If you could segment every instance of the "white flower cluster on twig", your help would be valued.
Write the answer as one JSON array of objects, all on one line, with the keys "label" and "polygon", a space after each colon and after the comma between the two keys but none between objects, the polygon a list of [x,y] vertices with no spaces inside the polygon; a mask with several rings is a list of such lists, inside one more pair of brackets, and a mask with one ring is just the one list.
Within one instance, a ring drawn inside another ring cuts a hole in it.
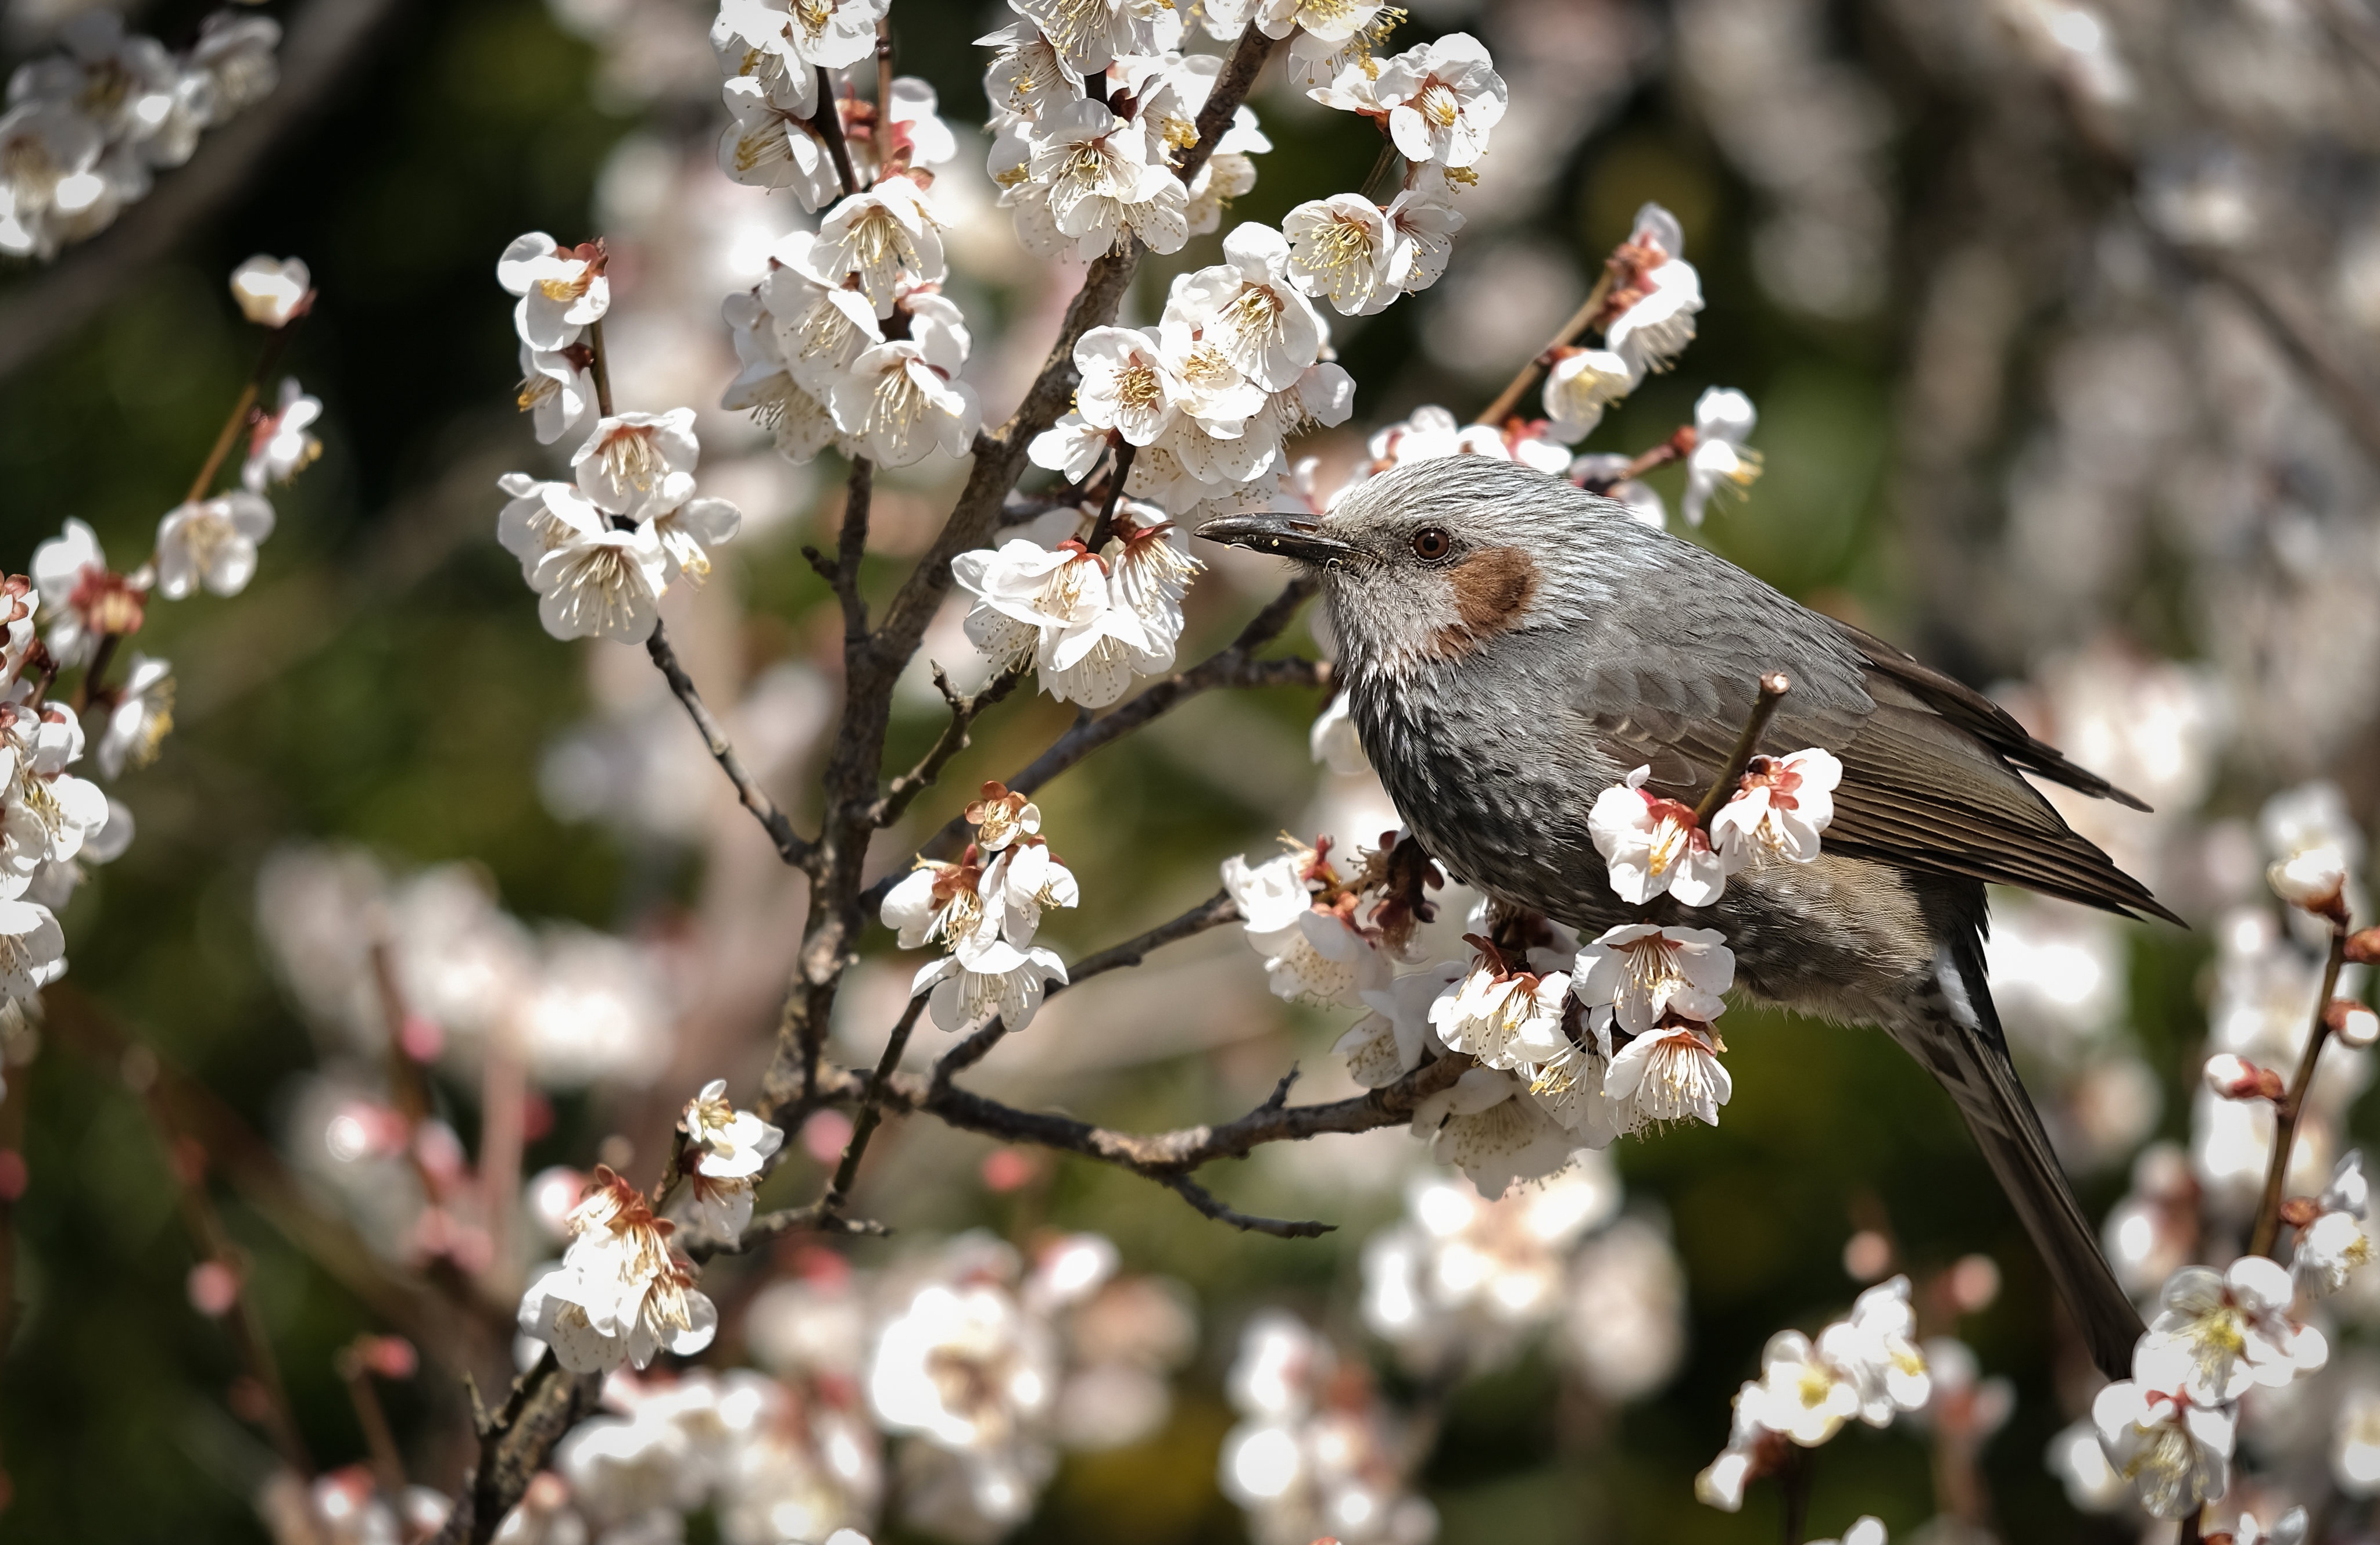
[{"label": "white flower cluster on twig", "polygon": [[277,82],[280,25],[268,17],[227,9],[207,16],[190,50],[177,55],[154,38],[126,32],[120,14],[103,7],[78,12],[62,28],[62,51],[19,66],[7,81],[6,110],[0,114],[0,254],[51,260],[63,246],[94,236],[151,191],[157,172],[189,161],[201,135],[267,95]]},{"label": "white flower cluster on twig", "polygon": [[1042,839],[1038,806],[996,783],[987,783],[966,815],[976,839],[956,863],[923,860],[884,899],[881,918],[905,949],[934,945],[946,952],[918,970],[911,995],[928,994],[935,1023],[951,1032],[999,1017],[1010,1032],[1027,1028],[1050,981],[1066,982],[1066,967],[1055,952],[1033,943],[1045,907],[1074,908],[1080,899],[1075,878]]}]

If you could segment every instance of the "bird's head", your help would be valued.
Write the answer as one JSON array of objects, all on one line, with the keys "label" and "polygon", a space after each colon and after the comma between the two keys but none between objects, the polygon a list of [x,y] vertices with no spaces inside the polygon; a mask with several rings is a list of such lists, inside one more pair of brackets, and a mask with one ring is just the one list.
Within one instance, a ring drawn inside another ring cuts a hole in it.
[{"label": "bird's head", "polygon": [[1560,626],[1609,581],[1614,559],[1623,565],[1650,533],[1613,504],[1545,474],[1484,455],[1462,454],[1404,465],[1366,480],[1348,491],[1327,515],[1269,513],[1231,515],[1206,522],[1196,533],[1201,537],[1284,557],[1320,573],[1332,622],[1351,666],[1397,674],[1470,658],[1505,635],[1536,627]]}]

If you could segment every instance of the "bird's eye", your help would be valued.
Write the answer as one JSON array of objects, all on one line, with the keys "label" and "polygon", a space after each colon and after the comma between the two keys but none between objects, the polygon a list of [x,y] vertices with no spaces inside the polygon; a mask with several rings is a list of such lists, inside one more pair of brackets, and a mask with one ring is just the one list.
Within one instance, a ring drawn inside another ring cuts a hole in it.
[{"label": "bird's eye", "polygon": [[1426,561],[1434,562],[1441,561],[1449,555],[1452,547],[1451,539],[1442,528],[1427,526],[1416,532],[1411,540],[1412,550],[1416,557]]}]

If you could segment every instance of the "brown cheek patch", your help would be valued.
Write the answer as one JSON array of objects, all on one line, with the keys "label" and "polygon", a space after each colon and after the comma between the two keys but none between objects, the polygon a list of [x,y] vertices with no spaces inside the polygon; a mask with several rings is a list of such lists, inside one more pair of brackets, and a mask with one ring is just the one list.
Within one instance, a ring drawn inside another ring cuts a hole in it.
[{"label": "brown cheek patch", "polygon": [[1536,565],[1522,549],[1504,546],[1477,552],[1453,567],[1448,576],[1459,622],[1440,629],[1435,641],[1440,657],[1458,657],[1471,652],[1489,638],[1515,624],[1532,599],[1539,584]]}]

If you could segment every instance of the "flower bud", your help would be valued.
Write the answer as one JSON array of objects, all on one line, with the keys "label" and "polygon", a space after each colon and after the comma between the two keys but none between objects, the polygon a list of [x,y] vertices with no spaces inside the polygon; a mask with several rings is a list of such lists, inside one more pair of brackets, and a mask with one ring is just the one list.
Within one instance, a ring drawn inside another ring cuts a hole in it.
[{"label": "flower bud", "polygon": [[2286,902],[2340,923],[2345,921],[2343,891],[2348,871],[2345,857],[2337,844],[2324,844],[2300,851],[2268,867],[2267,879],[2273,889]]},{"label": "flower bud", "polygon": [[2277,1100],[2282,1096],[2284,1088],[2280,1076],[2274,1070],[2263,1068],[2233,1054],[2222,1053],[2209,1057],[2204,1064],[2204,1074],[2207,1087],[2225,1099],[2241,1100],[2260,1098]]},{"label": "flower bud", "polygon": [[2315,1199],[2307,1197],[2293,1197],[2284,1201],[2279,1212],[2280,1221],[2291,1227],[2301,1229],[2310,1225],[2321,1213],[2320,1204]]},{"label": "flower bud", "polygon": [[2350,935],[2345,944],[2344,958],[2348,962],[2362,964],[2380,963],[2380,926],[2363,928]]},{"label": "flower bud", "polygon": [[2334,998],[2325,1008],[2324,1020],[2332,1035],[2347,1046],[2360,1050],[2373,1045],[2380,1037],[2380,1017],[2370,1008],[2356,1000],[2345,998]]},{"label": "flower bud", "polygon": [[231,275],[230,288],[247,320],[259,325],[278,330],[305,313],[313,298],[310,271],[302,260],[277,260],[261,253],[241,263]]}]

